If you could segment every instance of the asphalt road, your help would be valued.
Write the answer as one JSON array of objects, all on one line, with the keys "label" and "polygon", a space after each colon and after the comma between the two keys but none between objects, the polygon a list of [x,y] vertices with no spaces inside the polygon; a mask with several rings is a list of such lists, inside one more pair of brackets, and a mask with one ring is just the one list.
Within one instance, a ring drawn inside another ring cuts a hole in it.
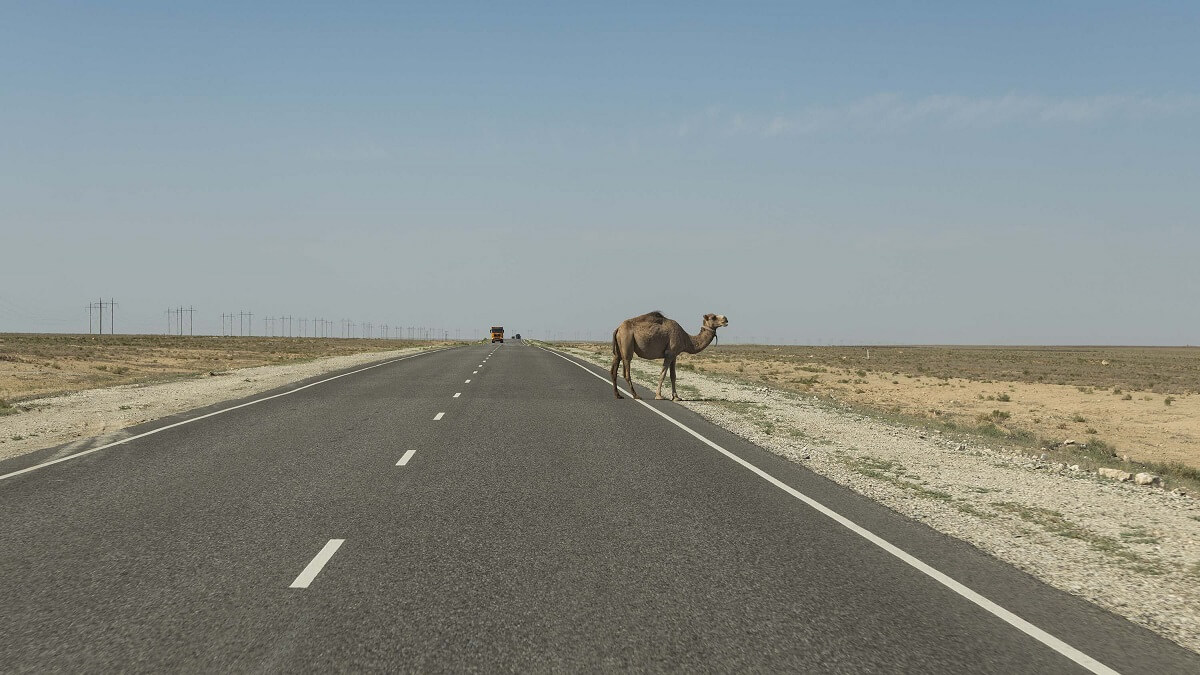
[{"label": "asphalt road", "polygon": [[[634,400],[614,400],[610,385],[564,357],[518,342],[451,349],[372,368],[0,481],[0,671],[557,671],[610,670],[1067,673],[1087,671],[1058,649],[1120,672],[1200,672],[1200,657],[739,439],[670,402],[648,401],[654,408],[780,482],[775,484]],[[805,495],[1017,617],[1050,636],[1036,638],[780,487]],[[0,476],[45,460],[50,452],[0,463]],[[134,430],[141,432],[231,406],[225,404]]]}]

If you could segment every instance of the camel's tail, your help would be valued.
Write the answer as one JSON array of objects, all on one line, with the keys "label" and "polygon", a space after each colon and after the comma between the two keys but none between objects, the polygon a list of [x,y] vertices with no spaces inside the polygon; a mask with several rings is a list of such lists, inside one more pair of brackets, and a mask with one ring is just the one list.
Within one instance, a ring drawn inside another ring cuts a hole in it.
[{"label": "camel's tail", "polygon": [[612,343],[614,356],[620,356],[620,352],[617,339],[617,335],[618,331],[614,329]]}]

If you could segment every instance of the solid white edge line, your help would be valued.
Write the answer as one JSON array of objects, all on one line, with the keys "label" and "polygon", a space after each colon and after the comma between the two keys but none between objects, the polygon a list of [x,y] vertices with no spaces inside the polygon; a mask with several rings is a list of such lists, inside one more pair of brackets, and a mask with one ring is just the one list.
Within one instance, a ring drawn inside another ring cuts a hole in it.
[{"label": "solid white edge line", "polygon": [[397,462],[396,466],[405,466],[416,452],[416,449],[411,449],[407,450],[398,462]]},{"label": "solid white edge line", "polygon": [[439,412],[433,417],[434,421],[438,421],[442,419],[445,414],[444,412]]},{"label": "solid white edge line", "polygon": [[369,366],[298,387],[294,389],[195,417],[165,426],[108,444],[39,464],[6,474],[0,476],[0,480],[11,478],[29,472],[90,454],[159,433],[166,430],[218,415],[252,405],[295,393],[302,390],[337,379],[412,358],[447,350],[439,349],[410,355]]},{"label": "solid white edge line", "polygon": [[[1105,675],[1118,675],[1116,671],[978,593],[812,498],[787,485],[756,466],[729,451],[641,399],[633,399],[638,403],[777,487],[848,529],[1000,619],[1092,672]],[[550,349],[542,348],[607,383],[612,382],[565,355]],[[632,398],[632,394],[621,387],[620,391]]]},{"label": "solid white edge line", "polygon": [[307,588],[319,573],[344,542],[344,539],[331,539],[312,560],[292,583],[289,588]]}]

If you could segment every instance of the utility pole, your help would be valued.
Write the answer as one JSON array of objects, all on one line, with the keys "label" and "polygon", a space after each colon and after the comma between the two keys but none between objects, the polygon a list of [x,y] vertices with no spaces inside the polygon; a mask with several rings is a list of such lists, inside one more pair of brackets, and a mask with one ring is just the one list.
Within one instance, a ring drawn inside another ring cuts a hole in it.
[{"label": "utility pole", "polygon": [[117,305],[112,297],[107,303],[101,298],[98,303],[97,306],[99,317],[99,334],[103,334],[103,312],[106,305],[109,309],[110,313],[110,334],[113,334],[115,330],[115,312],[114,310]]},{"label": "utility pole", "polygon": [[93,311],[95,308],[95,304],[90,302],[86,308],[89,313],[89,334],[91,334],[93,330]]}]

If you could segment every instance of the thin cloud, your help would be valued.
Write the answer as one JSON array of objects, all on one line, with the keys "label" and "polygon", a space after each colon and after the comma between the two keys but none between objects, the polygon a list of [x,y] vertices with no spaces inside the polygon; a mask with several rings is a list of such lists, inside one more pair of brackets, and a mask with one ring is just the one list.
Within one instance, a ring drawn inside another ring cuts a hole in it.
[{"label": "thin cloud", "polygon": [[675,132],[682,137],[714,132],[735,135],[753,135],[767,137],[796,136],[844,129],[882,131],[900,130],[921,125],[959,129],[990,128],[1011,125],[1049,125],[1094,124],[1122,120],[1155,120],[1200,114],[1200,95],[1146,97],[1115,95],[1084,97],[1051,97],[1010,93],[995,97],[974,97],[941,94],[912,99],[895,94],[878,94],[839,106],[812,106],[791,112],[768,115],[740,112],[725,113],[714,107],[680,121]]}]

